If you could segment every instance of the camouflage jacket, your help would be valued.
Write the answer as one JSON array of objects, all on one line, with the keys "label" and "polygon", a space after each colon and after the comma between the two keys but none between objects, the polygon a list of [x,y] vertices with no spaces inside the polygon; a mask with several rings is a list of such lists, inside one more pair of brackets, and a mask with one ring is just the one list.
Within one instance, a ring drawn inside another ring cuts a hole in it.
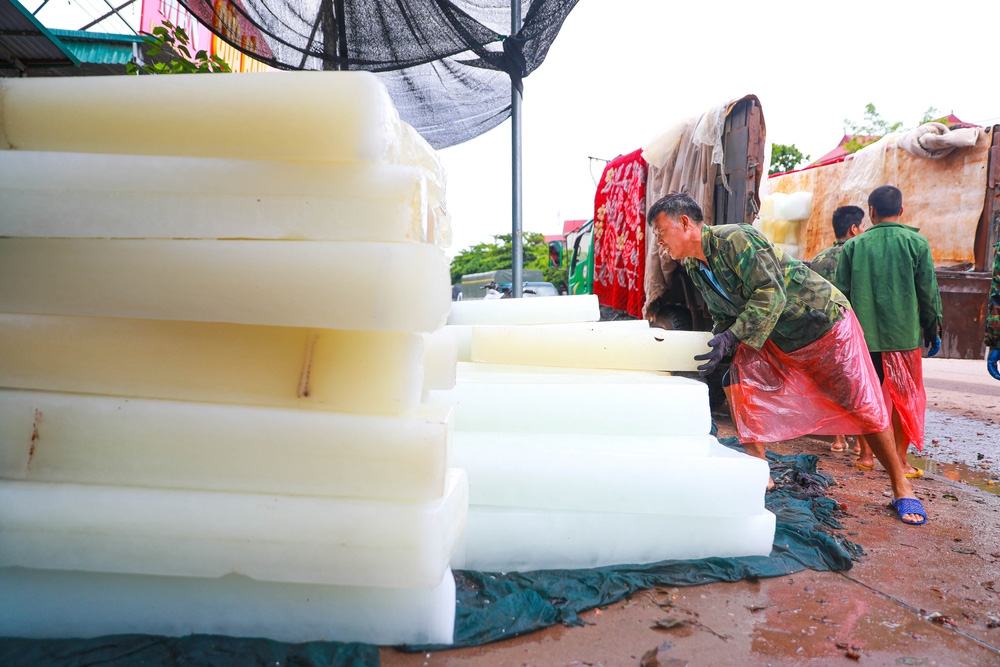
[{"label": "camouflage jacket", "polygon": [[986,331],[984,341],[987,347],[993,348],[1000,347],[1000,241],[998,241],[995,252],[992,279],[992,283],[987,306]]},{"label": "camouflage jacket", "polygon": [[[688,257],[684,262],[687,273],[703,295],[715,323],[716,333],[729,328],[739,340],[759,350],[768,338],[785,352],[791,352],[817,340],[829,331],[843,316],[841,309],[850,307],[848,301],[833,285],[816,274],[804,264],[775,247],[760,233],[748,225],[702,226],[702,248],[707,260],[707,266],[697,259]],[[718,287],[713,283],[705,268],[712,272]]]},{"label": "camouflage jacket", "polygon": [[847,239],[843,240],[837,240],[834,245],[821,251],[813,260],[810,265],[811,269],[829,282],[833,282],[835,277],[840,254]]}]

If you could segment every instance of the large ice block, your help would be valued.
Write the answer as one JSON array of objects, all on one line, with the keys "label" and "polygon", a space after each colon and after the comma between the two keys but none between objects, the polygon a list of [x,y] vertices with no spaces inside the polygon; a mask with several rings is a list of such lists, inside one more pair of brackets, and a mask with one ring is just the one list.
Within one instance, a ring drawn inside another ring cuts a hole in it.
[{"label": "large ice block", "polygon": [[556,434],[457,432],[454,437],[452,462],[456,466],[466,470],[470,482],[470,505],[639,514],[675,514],[711,516],[747,516],[762,513],[769,474],[767,462],[727,449],[710,436],[591,436]]},{"label": "large ice block", "polygon": [[360,330],[433,331],[443,325],[450,305],[448,264],[441,250],[430,244],[310,242],[295,241],[126,240],[0,238],[0,312],[165,319]]},{"label": "large ice block", "polygon": [[450,408],[423,406],[414,417],[392,417],[41,392],[0,390],[0,479],[311,496],[327,496],[405,501],[429,501],[443,496],[449,455]]},{"label": "large ice block", "polygon": [[455,582],[449,569],[436,587],[424,589],[338,586],[259,582],[240,575],[229,575],[217,579],[0,568],[0,636],[32,638],[89,638],[114,634],[143,634],[175,636],[194,634],[216,634],[243,637],[262,637],[285,642],[322,641],[360,642],[383,645],[452,643],[455,614]]},{"label": "large ice block", "polygon": [[534,382],[575,382],[591,384],[603,382],[632,383],[662,383],[664,378],[673,376],[668,372],[562,367],[552,366],[535,366],[458,362],[457,367],[457,378],[463,381],[474,382],[512,382],[517,383],[529,381]]},{"label": "large ice block", "polygon": [[[646,330],[650,328],[647,320],[618,320],[620,321],[596,322],[571,322],[559,324],[541,325],[522,325],[534,327],[550,327],[554,328],[563,327],[570,329],[581,328],[616,331],[629,330]],[[471,350],[472,338],[472,331],[475,326],[482,326],[486,327],[495,326],[501,327],[507,325],[476,325],[466,324],[464,325],[447,325],[446,328],[455,334],[458,344],[458,359],[462,362],[472,362]]]},{"label": "large ice block", "polygon": [[600,319],[599,304],[596,295],[575,295],[569,296],[523,298],[518,299],[466,300],[452,302],[447,324],[452,325],[474,325],[479,324],[510,325],[549,324],[575,322],[592,322]]},{"label": "large ice block", "polygon": [[0,314],[0,386],[14,388],[310,409],[357,413],[400,414],[417,408],[423,383],[421,336],[411,333],[352,331],[134,319]]},{"label": "large ice block", "polygon": [[291,239],[400,242],[424,240],[428,204],[424,171],[413,166],[335,164],[172,157],[11,151],[0,152],[0,236],[20,237],[214,239]]},{"label": "large ice block", "polygon": [[0,84],[0,149],[239,158],[265,160],[298,160],[328,162],[395,162],[402,152],[399,116],[385,88],[373,73],[359,72],[297,72],[246,74],[236,77],[165,76],[4,79]]},{"label": "large ice block", "polygon": [[655,371],[696,371],[701,362],[694,359],[695,355],[709,352],[708,342],[712,336],[711,332],[669,331],[657,328],[642,330],[611,330],[591,328],[563,329],[555,327],[526,327],[522,326],[478,327],[472,329],[471,352],[472,361],[484,363]]},{"label": "large ice block", "polygon": [[615,381],[611,378],[593,378],[590,383],[566,381],[558,376],[526,376],[521,382],[465,382],[460,379],[452,390],[429,392],[429,403],[455,406],[455,430],[460,431],[626,435],[707,435],[711,426],[707,386],[697,381],[676,377],[659,377],[656,382]]},{"label": "large ice block", "polygon": [[424,389],[450,389],[454,386],[456,379],[457,357],[457,343],[455,335],[447,329],[443,329],[423,335],[424,345],[423,365],[424,371]]},{"label": "large ice block", "polygon": [[470,506],[466,531],[452,561],[452,568],[502,572],[603,567],[618,564],[640,564],[677,559],[694,559],[714,557],[767,556],[771,551],[775,529],[775,516],[767,510],[750,517],[717,517],[558,511]]},{"label": "large ice block", "polygon": [[441,580],[465,524],[468,499],[467,477],[462,469],[448,471],[444,496],[429,502],[402,502],[262,494],[246,494],[69,484],[0,481],[0,566],[198,577],[217,577],[236,572],[261,581],[392,587],[435,587]]}]

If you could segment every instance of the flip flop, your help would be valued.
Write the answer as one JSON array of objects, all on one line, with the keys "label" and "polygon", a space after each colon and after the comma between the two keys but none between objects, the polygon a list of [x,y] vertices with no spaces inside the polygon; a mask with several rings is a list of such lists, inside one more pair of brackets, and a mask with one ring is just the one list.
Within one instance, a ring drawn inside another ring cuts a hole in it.
[{"label": "flip flop", "polygon": [[846,447],[837,447],[835,443],[830,446],[830,451],[833,452],[841,453],[846,451]]},{"label": "flip flop", "polygon": [[[920,501],[915,498],[901,498],[892,501],[891,505],[897,513],[898,517],[904,524],[911,525],[921,525],[926,523],[927,515]],[[907,514],[916,514],[921,516],[923,520],[916,522],[911,522],[903,521],[903,516]]]},{"label": "flip flop", "polygon": [[923,469],[915,468],[915,472],[905,473],[904,476],[911,479],[916,478],[921,478],[925,475]]},{"label": "flip flop", "polygon": [[874,464],[870,465],[865,465],[860,463],[860,461],[855,461],[855,466],[858,470],[865,471],[870,471],[874,470],[875,466]]}]

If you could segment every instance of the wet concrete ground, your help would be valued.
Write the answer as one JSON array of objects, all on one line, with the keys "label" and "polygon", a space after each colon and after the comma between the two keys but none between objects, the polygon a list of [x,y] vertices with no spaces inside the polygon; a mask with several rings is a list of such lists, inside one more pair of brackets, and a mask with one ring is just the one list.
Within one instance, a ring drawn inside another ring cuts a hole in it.
[{"label": "wet concrete ground", "polygon": [[[839,484],[830,493],[846,507],[843,531],[867,553],[848,573],[803,572],[785,577],[644,592],[613,606],[580,614],[589,626],[576,628],[556,627],[482,647],[424,654],[405,654],[389,648],[381,651],[382,664],[388,667],[569,666],[744,665],[920,665],[1000,667],[1000,580],[1000,496],[987,492],[986,482],[1000,466],[1000,383],[989,378],[981,361],[926,360],[925,373],[929,410],[925,454],[931,462],[926,476],[913,483],[930,516],[926,526],[902,525],[888,506],[888,478],[881,468],[865,473],[855,470],[851,453],[830,453],[828,439],[803,438],[769,447],[782,454],[802,452],[820,455],[820,469],[833,475]],[[720,419],[721,436],[732,434],[732,425]],[[982,479],[983,489],[965,482]],[[673,628],[655,629],[658,621]]]}]

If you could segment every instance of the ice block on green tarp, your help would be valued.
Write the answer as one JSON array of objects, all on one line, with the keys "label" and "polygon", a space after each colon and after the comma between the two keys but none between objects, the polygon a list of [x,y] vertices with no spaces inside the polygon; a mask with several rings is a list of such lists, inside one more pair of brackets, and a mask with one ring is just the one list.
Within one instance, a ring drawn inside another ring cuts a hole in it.
[{"label": "ice block on green tarp", "polygon": [[310,242],[295,241],[128,240],[0,238],[0,312],[183,320],[376,331],[434,331],[444,324],[450,302],[448,263],[440,249],[430,244]]},{"label": "ice block on green tarp", "polygon": [[754,516],[732,517],[710,517],[680,514],[669,515],[580,512],[470,506],[467,527],[452,562],[452,568],[497,572],[590,568],[621,564],[642,564],[674,559],[726,558],[753,555],[766,556],[771,552],[776,523],[774,514],[766,510]]},{"label": "ice block on green tarp", "polygon": [[323,641],[359,642],[382,645],[419,644],[449,644],[453,641],[456,585],[450,569],[433,588],[395,588],[339,586],[262,582],[232,574],[218,579],[0,568],[0,635],[43,639],[84,638],[122,634],[176,635],[211,634],[245,637],[260,637],[286,642]]},{"label": "ice block on green tarp", "polygon": [[586,368],[657,371],[696,371],[701,362],[694,359],[695,355],[709,352],[708,341],[712,336],[711,332],[667,331],[660,328],[612,330],[592,328],[561,329],[557,327],[526,327],[522,326],[490,327],[477,327],[472,328],[471,351],[472,362]]},{"label": "ice block on green tarp", "polygon": [[0,236],[76,238],[253,239],[290,239],[399,242],[425,240],[428,198],[424,173],[419,167],[392,165],[366,165],[21,151],[0,151]]},{"label": "ice block on green tarp", "polygon": [[549,324],[575,322],[592,322],[600,319],[599,304],[596,295],[576,295],[572,296],[537,297],[513,299],[473,300],[452,302],[447,324],[452,325],[473,325],[482,324],[505,325]]},{"label": "ice block on green tarp", "polygon": [[0,390],[0,479],[310,496],[327,496],[405,501],[430,501],[443,496],[450,441],[450,408],[423,406],[413,417],[393,417],[42,392]]},{"label": "ice block on green tarp", "polygon": [[707,388],[704,383],[677,377],[660,377],[653,381],[639,383],[628,380],[615,381],[613,377],[591,378],[584,376],[569,379],[560,376],[526,375],[521,379],[508,382],[467,382],[460,379],[452,390],[429,392],[428,402],[441,405],[454,405],[455,431],[627,435],[707,435],[711,427]]},{"label": "ice block on green tarp", "polygon": [[704,516],[747,516],[762,513],[769,474],[767,462],[727,449],[710,436],[595,436],[555,434],[458,432],[454,436],[452,465],[465,469],[470,481],[470,505],[538,509],[647,514],[696,514]]},{"label": "ice block on green tarp", "polygon": [[414,410],[419,404],[423,382],[421,336],[412,333],[352,331],[137,319],[0,314],[0,387],[282,407],[303,408],[353,413],[398,414]]},{"label": "ice block on green tarp", "polygon": [[259,581],[360,586],[431,588],[441,580],[465,524],[468,498],[467,478],[463,470],[450,469],[442,497],[431,501],[404,502],[266,494],[231,493],[72,484],[0,481],[0,567],[14,566],[44,569],[202,577],[216,577],[239,572]]},{"label": "ice block on green tarp", "polygon": [[424,348],[423,364],[424,372],[424,389],[450,389],[454,386],[456,379],[457,357],[457,343],[455,335],[446,329],[442,329],[435,332],[423,334]]}]

